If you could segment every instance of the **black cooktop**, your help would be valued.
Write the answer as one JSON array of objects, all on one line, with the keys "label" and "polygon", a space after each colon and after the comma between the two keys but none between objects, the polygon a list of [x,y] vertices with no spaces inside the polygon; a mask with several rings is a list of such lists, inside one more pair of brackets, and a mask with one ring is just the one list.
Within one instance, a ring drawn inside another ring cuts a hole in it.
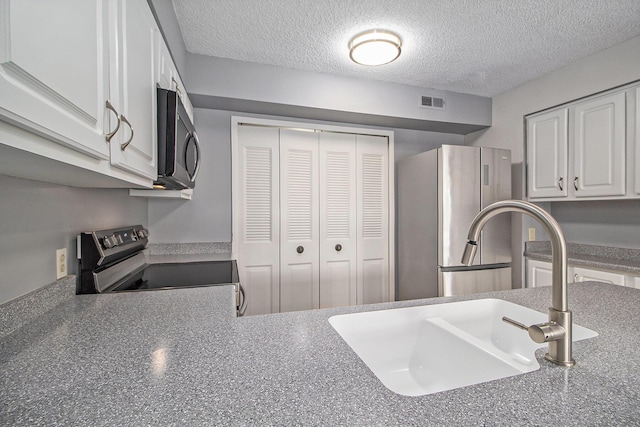
[{"label": "black cooktop", "polygon": [[212,261],[177,263],[148,264],[145,268],[117,286],[110,292],[134,291],[188,287],[194,287],[238,283],[239,281],[236,260],[226,260],[224,261]]}]

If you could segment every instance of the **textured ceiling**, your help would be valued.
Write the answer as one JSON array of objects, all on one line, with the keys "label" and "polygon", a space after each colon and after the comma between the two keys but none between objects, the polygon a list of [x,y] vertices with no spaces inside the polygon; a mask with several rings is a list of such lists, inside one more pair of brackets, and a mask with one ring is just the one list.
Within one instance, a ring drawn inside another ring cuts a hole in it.
[{"label": "textured ceiling", "polygon": [[[188,52],[297,69],[335,74],[487,96],[499,94],[584,57],[640,34],[640,0],[343,0],[172,0]],[[398,33],[403,39],[402,54],[396,62],[379,67],[366,67],[354,64],[349,59],[347,46],[350,39],[359,32],[373,28],[387,29]]]}]

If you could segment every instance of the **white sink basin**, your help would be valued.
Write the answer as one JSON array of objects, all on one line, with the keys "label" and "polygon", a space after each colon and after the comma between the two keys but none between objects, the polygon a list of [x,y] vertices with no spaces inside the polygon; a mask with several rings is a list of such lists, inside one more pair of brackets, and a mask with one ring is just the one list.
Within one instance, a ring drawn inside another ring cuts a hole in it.
[{"label": "white sink basin", "polygon": [[[505,323],[501,319],[506,316],[527,325],[548,321],[547,315],[513,303],[495,299],[478,300],[332,316],[328,321],[387,388],[401,395],[414,396],[429,394],[508,377],[534,371],[540,368],[534,354],[537,349],[548,344],[537,344],[530,339],[527,332]],[[573,341],[596,337],[596,332],[574,324]]]}]

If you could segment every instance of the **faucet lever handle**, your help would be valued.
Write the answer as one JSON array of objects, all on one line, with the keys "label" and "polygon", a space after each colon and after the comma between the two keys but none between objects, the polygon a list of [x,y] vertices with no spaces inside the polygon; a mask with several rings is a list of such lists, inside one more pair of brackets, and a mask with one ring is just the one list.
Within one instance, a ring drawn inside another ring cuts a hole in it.
[{"label": "faucet lever handle", "polygon": [[502,320],[511,325],[527,331],[532,340],[537,343],[544,343],[559,340],[565,336],[566,330],[561,326],[555,322],[552,321],[533,325],[528,327],[521,323],[507,317],[503,315]]},{"label": "faucet lever handle", "polygon": [[521,329],[527,331],[528,331],[529,327],[517,321],[512,319],[505,316],[503,316],[502,319],[504,322]]}]

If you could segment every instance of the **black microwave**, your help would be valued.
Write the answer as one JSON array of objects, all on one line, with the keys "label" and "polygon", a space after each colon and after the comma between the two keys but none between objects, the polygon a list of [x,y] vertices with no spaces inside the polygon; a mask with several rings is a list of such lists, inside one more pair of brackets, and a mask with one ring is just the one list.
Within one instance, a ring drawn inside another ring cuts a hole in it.
[{"label": "black microwave", "polygon": [[201,161],[199,142],[195,129],[178,94],[174,91],[157,88],[157,111],[158,167],[158,177],[153,187],[171,190],[178,190],[194,188]]}]

